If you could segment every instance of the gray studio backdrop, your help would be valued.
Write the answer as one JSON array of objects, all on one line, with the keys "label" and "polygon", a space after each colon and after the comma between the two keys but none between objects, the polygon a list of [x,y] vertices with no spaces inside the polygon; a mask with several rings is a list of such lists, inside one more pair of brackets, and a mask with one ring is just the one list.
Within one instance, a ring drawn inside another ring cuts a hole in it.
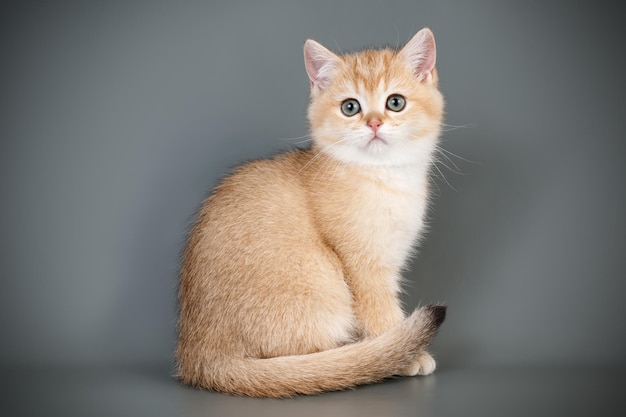
[{"label": "gray studio backdrop", "polygon": [[433,349],[445,368],[458,364],[625,363],[626,343],[624,285],[625,211],[624,79],[623,28],[618,10],[602,3],[553,2],[341,1],[318,0],[309,2],[246,1],[168,2],[3,2],[0,8],[0,331],[0,361],[11,364],[108,366],[127,363],[170,363],[174,349],[178,259],[192,215],[216,181],[237,163],[305,144],[308,85],[302,58],[302,44],[309,36],[340,52],[371,46],[401,45],[423,26],[430,26],[436,35],[441,86],[448,102],[442,157],[433,175],[434,191],[429,232],[407,276],[406,308],[437,300],[449,303],[449,317]]}]

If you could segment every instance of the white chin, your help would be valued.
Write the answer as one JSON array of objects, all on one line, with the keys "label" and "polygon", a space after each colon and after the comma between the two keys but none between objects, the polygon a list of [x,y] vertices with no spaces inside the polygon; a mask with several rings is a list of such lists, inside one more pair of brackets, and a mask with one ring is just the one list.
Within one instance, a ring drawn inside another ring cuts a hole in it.
[{"label": "white chin", "polygon": [[381,167],[388,166],[421,165],[430,163],[434,142],[428,141],[421,143],[412,143],[411,146],[404,146],[394,145],[378,140],[377,140],[362,147],[352,146],[335,147],[331,146],[324,149],[326,153],[343,162],[369,166],[377,166]]},{"label": "white chin", "polygon": [[389,144],[385,141],[381,139],[373,139],[368,142],[368,144],[363,148],[363,152],[372,155],[376,157],[381,157],[389,151]]}]

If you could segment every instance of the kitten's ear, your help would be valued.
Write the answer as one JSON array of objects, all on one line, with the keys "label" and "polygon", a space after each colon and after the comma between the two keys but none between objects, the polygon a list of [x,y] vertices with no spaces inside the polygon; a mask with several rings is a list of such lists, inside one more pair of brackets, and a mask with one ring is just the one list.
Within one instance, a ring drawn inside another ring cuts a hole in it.
[{"label": "kitten's ear", "polygon": [[336,55],[317,42],[309,39],[304,43],[304,54],[306,71],[311,82],[311,89],[312,93],[325,90],[330,84],[334,72],[340,62],[340,58]]},{"label": "kitten's ear", "polygon": [[427,28],[423,28],[408,42],[400,52],[401,56],[414,71],[421,82],[427,83],[431,83],[435,81],[435,75],[434,71],[436,59],[436,48],[434,36],[431,30]]}]

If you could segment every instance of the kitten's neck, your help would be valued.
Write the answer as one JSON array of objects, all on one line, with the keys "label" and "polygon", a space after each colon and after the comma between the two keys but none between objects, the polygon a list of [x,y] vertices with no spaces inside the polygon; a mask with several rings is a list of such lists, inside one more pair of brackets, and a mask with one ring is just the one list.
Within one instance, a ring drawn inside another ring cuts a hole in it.
[{"label": "kitten's neck", "polygon": [[427,183],[428,173],[428,168],[422,164],[406,164],[408,165],[388,166],[377,166],[361,165],[356,168],[361,176],[375,183],[378,183],[388,188],[404,192],[412,192],[422,190],[423,186]]},{"label": "kitten's neck", "polygon": [[314,178],[321,180],[327,176],[333,180],[343,179],[347,180],[359,178],[394,190],[405,192],[421,191],[427,186],[429,169],[431,164],[430,158],[412,163],[397,165],[376,165],[363,163],[343,161],[314,145],[310,150],[310,159],[307,165],[315,173]]}]

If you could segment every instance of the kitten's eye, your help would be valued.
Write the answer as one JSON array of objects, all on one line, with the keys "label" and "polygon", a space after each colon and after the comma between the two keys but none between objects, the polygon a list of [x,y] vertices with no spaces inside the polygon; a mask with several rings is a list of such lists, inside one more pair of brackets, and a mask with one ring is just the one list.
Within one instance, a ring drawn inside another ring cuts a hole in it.
[{"label": "kitten's eye", "polygon": [[355,99],[347,99],[342,102],[341,106],[341,110],[344,115],[350,117],[355,115],[360,112],[360,106],[359,102]]},{"label": "kitten's eye", "polygon": [[388,99],[386,105],[387,109],[397,112],[403,110],[406,104],[406,101],[404,97],[400,95],[391,95]]}]

